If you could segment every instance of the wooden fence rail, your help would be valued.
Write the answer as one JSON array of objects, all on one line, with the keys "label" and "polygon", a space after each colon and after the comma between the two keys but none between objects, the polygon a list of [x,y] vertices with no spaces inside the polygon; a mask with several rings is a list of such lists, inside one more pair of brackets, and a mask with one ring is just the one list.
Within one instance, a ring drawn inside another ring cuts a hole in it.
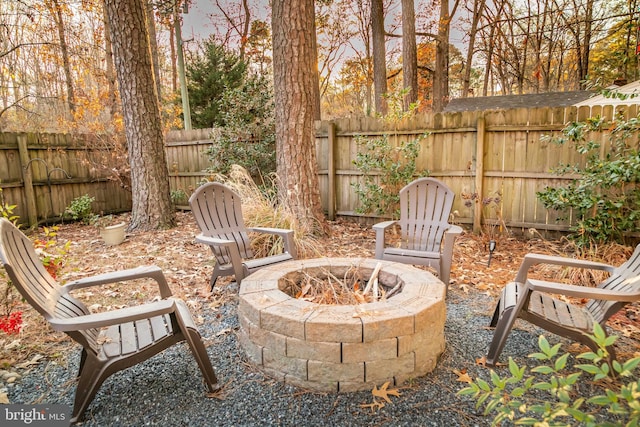
[{"label": "wooden fence rail", "polygon": [[[541,108],[419,115],[392,125],[381,120],[368,118],[346,119],[329,122],[318,122],[316,128],[316,148],[322,204],[329,218],[350,217],[371,221],[376,219],[356,213],[359,203],[352,184],[362,181],[362,174],[353,164],[359,149],[356,137],[374,138],[385,136],[396,145],[426,133],[417,162],[418,168],[443,181],[457,194],[454,208],[457,223],[471,225],[477,232],[482,227],[505,226],[524,229],[534,228],[541,231],[566,230],[574,220],[570,217],[560,220],[557,213],[546,210],[537,199],[536,193],[544,188],[563,185],[577,176],[556,176],[551,170],[561,164],[580,164],[584,161],[571,146],[552,144],[544,135],[557,135],[568,122],[598,115],[612,118],[612,106],[587,108]],[[31,224],[59,216],[74,197],[86,194],[95,196],[99,208],[105,212],[131,209],[131,193],[108,176],[103,169],[91,167],[104,155],[104,148],[98,148],[88,139],[80,141],[65,135],[10,134],[0,134],[0,183],[6,203],[18,204],[17,213]],[[211,176],[206,170],[211,163],[207,150],[213,145],[211,128],[192,131],[173,131],[166,136],[166,151],[172,195],[180,205],[186,205],[186,199],[199,184]],[[629,106],[626,111],[627,117],[636,117],[636,106]],[[607,151],[606,135],[600,135],[603,145],[603,154]],[[490,198],[495,201],[487,206],[482,201]]]}]

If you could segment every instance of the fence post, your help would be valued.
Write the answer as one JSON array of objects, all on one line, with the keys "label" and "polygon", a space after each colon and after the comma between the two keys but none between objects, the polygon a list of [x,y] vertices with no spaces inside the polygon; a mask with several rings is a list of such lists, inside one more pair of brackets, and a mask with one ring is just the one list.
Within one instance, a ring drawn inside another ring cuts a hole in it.
[{"label": "fence post", "polygon": [[36,226],[38,221],[35,194],[33,186],[31,170],[29,167],[30,158],[27,145],[27,136],[24,134],[19,134],[17,137],[19,154],[23,180],[26,204],[25,208],[29,227]]},{"label": "fence post", "polygon": [[485,119],[483,114],[477,118],[476,135],[476,150],[475,187],[475,191],[478,197],[477,202],[475,206],[473,218],[473,233],[480,233],[482,229],[482,209],[484,170],[484,154],[485,132]]},{"label": "fence post", "polygon": [[336,178],[335,161],[334,157],[335,149],[335,122],[328,122],[328,152],[327,156],[328,166],[328,192],[327,197],[328,219],[332,221],[335,220],[336,197],[335,184]]}]

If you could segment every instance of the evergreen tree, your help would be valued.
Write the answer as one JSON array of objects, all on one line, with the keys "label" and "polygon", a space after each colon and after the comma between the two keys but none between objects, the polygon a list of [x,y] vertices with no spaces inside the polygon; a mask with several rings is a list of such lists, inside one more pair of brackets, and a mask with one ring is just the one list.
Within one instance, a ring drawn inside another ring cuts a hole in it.
[{"label": "evergreen tree", "polygon": [[242,86],[248,75],[247,64],[236,55],[216,43],[212,37],[203,43],[203,55],[196,55],[187,67],[187,75],[190,105],[192,116],[192,123],[194,128],[203,128],[225,126],[225,119],[222,107],[222,100],[226,90],[233,90]]}]

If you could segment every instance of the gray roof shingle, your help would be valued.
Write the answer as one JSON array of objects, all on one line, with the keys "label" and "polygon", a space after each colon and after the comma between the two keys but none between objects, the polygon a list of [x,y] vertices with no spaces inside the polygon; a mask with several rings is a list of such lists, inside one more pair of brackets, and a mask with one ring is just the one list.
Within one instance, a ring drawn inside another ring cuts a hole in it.
[{"label": "gray roof shingle", "polygon": [[595,92],[589,91],[572,91],[570,92],[553,92],[533,94],[480,97],[460,98],[452,99],[445,108],[443,112],[459,112],[464,111],[487,110],[522,108],[551,107],[564,107],[571,106],[592,96],[594,96]]}]

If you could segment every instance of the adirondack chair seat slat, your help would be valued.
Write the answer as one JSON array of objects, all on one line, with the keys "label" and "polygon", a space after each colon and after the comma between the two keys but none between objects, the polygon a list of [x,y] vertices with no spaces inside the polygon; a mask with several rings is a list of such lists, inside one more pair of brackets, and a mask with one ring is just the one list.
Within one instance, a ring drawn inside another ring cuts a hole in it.
[{"label": "adirondack chair seat slat", "polygon": [[[104,380],[114,373],[139,363],[182,341],[186,342],[199,367],[208,390],[212,392],[219,388],[217,377],[209,359],[204,344],[186,304],[178,299],[169,299],[171,293],[166,280],[160,269],[154,266],[140,267],[78,280],[61,287],[43,266],[30,240],[7,219],[0,217],[0,260],[13,284],[27,302],[58,330],[63,331],[82,346],[78,379],[73,410],[70,422],[75,423],[81,420],[84,412],[95,396]],[[71,296],[68,292],[78,288],[131,280],[147,278],[157,282],[162,301],[102,313],[92,314],[82,301]]]},{"label": "adirondack chair seat slat", "polygon": [[170,338],[173,334],[170,317],[166,315],[156,316],[151,318],[112,326],[102,331],[97,341],[104,343],[101,348],[101,355],[106,358],[127,355],[139,351],[153,345],[162,340]]},{"label": "adirondack chair seat slat", "polygon": [[[218,278],[226,276],[235,276],[236,283],[240,284],[244,277],[257,270],[264,267],[296,258],[297,254],[293,230],[257,227],[247,228],[244,223],[240,195],[226,185],[216,182],[209,182],[197,188],[189,199],[190,207],[201,233],[196,237],[196,241],[209,246],[215,258],[215,264],[210,281],[210,286],[212,290]],[[282,240],[283,252],[279,254],[264,257],[256,258],[251,247],[251,237],[249,233],[267,233],[278,237]]]},{"label": "adirondack chair seat slat", "polygon": [[[490,324],[495,330],[486,358],[488,366],[496,364],[516,319],[522,319],[558,335],[583,343],[596,352],[598,346],[587,336],[592,334],[596,323],[600,324],[603,328],[610,317],[630,302],[640,301],[640,244],[629,259],[618,268],[607,264],[561,257],[535,254],[526,254],[514,281],[505,285],[498,301]],[[527,278],[528,270],[536,264],[551,264],[576,268],[604,270],[610,272],[610,276],[595,288],[549,282]],[[575,304],[559,299],[558,295],[582,298],[591,298],[584,304]],[[607,349],[611,360],[615,359],[615,349],[611,346]]]}]

